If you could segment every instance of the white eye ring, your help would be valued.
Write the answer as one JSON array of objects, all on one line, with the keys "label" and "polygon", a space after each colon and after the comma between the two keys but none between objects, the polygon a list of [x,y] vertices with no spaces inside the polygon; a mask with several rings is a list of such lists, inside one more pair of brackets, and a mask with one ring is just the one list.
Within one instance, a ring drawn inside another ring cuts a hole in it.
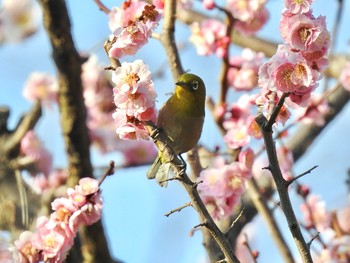
[{"label": "white eye ring", "polygon": [[197,90],[199,86],[199,84],[197,80],[195,80],[192,82],[192,86],[193,90]]}]

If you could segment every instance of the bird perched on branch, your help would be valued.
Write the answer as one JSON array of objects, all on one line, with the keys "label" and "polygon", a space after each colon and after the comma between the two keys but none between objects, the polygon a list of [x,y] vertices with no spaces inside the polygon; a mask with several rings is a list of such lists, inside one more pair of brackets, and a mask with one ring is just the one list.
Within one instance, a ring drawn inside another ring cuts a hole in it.
[{"label": "bird perched on branch", "polygon": [[[205,102],[206,92],[205,85],[202,79],[196,75],[188,73],[180,75],[180,76],[175,84],[176,84],[174,93],[160,109],[157,121],[157,126],[160,132],[162,132],[166,135],[169,146],[171,147],[175,154],[179,155],[192,149],[196,144],[200,138],[204,121],[205,111]],[[148,179],[152,179],[156,178],[158,182],[161,186],[166,186],[166,182],[164,182],[167,178],[170,166],[162,156],[162,152],[158,150],[158,155],[152,166],[147,174]]]}]

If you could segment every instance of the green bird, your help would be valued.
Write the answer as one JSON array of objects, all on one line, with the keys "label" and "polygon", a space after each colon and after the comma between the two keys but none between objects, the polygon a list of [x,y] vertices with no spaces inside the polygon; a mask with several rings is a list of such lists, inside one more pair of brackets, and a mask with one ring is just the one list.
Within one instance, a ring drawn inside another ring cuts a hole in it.
[{"label": "green bird", "polygon": [[[206,92],[205,85],[202,79],[195,74],[185,73],[180,76],[175,84],[176,84],[174,93],[160,109],[157,121],[157,128],[167,136],[169,145],[177,155],[187,152],[195,146],[200,138],[204,121],[205,111],[205,102]],[[161,186],[166,186],[166,182],[162,182],[167,178],[170,166],[162,157],[162,153],[158,150],[158,155],[152,166],[147,174],[148,179],[152,179],[156,178],[158,182]]]}]

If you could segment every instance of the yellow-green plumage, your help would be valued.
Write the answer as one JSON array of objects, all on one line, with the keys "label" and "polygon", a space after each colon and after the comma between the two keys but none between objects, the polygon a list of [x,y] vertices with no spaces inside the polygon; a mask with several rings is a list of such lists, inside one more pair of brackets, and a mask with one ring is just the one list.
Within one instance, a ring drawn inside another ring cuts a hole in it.
[{"label": "yellow-green plumage", "polygon": [[[157,121],[157,126],[161,131],[165,133],[168,138],[169,146],[173,149],[176,154],[184,153],[190,150],[195,146],[199,139],[202,131],[205,113],[205,100],[206,92],[204,83],[201,78],[193,74],[186,73],[181,75],[176,83],[175,92],[160,109]],[[161,152],[158,152],[158,156],[147,175],[148,178],[152,179],[157,177],[158,182],[167,174],[161,176],[162,178],[158,178],[157,173],[162,163]]]}]

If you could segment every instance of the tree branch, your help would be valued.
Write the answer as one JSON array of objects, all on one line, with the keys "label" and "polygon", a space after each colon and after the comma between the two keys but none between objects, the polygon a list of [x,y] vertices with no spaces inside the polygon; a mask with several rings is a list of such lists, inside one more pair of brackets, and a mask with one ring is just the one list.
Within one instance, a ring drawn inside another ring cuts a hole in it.
[{"label": "tree branch", "polygon": [[268,121],[263,114],[259,114],[256,118],[256,122],[257,122],[263,135],[269,162],[269,169],[275,182],[278,194],[279,194],[281,207],[283,211],[292,235],[301,256],[303,262],[312,262],[311,254],[308,246],[303,236],[297,220],[292,207],[288,192],[288,185],[287,181],[283,178],[282,173],[280,169],[277,157],[275,144],[272,135],[272,131],[271,127],[267,125]]},{"label": "tree branch", "polygon": [[[240,262],[233,253],[232,246],[228,241],[224,234],[220,230],[217,226],[212,218],[209,213],[201,199],[197,190],[197,186],[198,184],[190,180],[190,179],[186,173],[183,169],[183,164],[181,160],[174,154],[172,149],[168,145],[167,140],[164,134],[159,133],[155,141],[155,143],[162,152],[163,159],[169,160],[175,172],[176,176],[180,178],[179,180],[186,190],[191,199],[191,203],[192,207],[196,210],[199,216],[200,220],[200,225],[206,227],[221,249],[225,257],[226,262],[231,263],[235,263]],[[151,134],[155,134],[157,127],[151,122],[147,122],[146,127],[150,135]]]},{"label": "tree branch", "polygon": [[180,75],[184,73],[184,71],[180,59],[174,36],[175,28],[175,22],[177,14],[176,11],[176,0],[165,0],[163,25],[160,37],[161,42],[166,52],[168,60],[173,77],[174,80],[177,80]]},{"label": "tree branch", "polygon": [[[93,174],[89,151],[90,141],[88,131],[86,124],[86,109],[84,104],[82,83],[81,78],[81,68],[82,60],[77,51],[74,44],[71,33],[71,25],[67,10],[66,4],[64,0],[39,0],[43,11],[44,24],[51,42],[53,52],[53,56],[58,72],[59,87],[58,98],[61,116],[61,125],[67,153],[68,157],[69,180],[68,184],[75,185],[79,179]],[[107,243],[102,226],[101,221],[80,231],[82,246],[83,258],[84,262],[114,262],[110,256]]]}]

